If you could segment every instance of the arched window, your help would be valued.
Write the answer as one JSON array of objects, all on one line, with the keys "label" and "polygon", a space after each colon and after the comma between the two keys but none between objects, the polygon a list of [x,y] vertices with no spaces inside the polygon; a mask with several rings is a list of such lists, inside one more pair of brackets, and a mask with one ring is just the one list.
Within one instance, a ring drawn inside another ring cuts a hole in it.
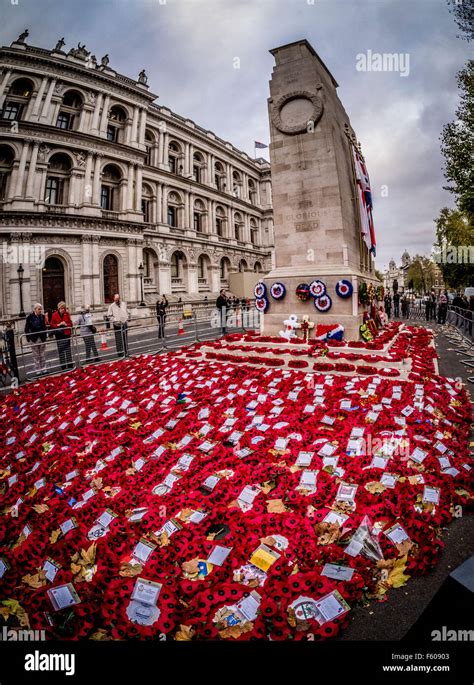
[{"label": "arched window", "polygon": [[239,268],[238,266],[239,272],[243,272],[247,271],[248,267],[246,260],[242,259],[241,259],[239,263]]},{"label": "arched window", "polygon": [[253,179],[249,179],[248,182],[249,195],[249,199],[252,204],[256,204],[256,187],[255,182]]},{"label": "arched window", "polygon": [[260,262],[256,261],[254,265],[254,272],[259,273],[262,271],[262,266]]},{"label": "arched window", "polygon": [[25,111],[32,94],[34,86],[30,80],[25,78],[19,78],[14,81],[10,87],[2,111],[2,118],[11,121],[17,121],[21,119]]},{"label": "arched window", "polygon": [[144,222],[149,223],[153,222],[153,192],[151,187],[147,184],[143,184],[142,191],[141,208],[144,218]]},{"label": "arched window", "polygon": [[170,173],[178,174],[178,173],[182,174],[183,167],[180,161],[182,154],[181,147],[174,141],[169,143],[168,150],[168,164]]},{"label": "arched window", "polygon": [[108,118],[109,123],[108,123],[106,135],[107,139],[112,142],[123,142],[122,137],[122,133],[125,127],[127,119],[127,113],[123,108],[117,105],[115,105],[110,108]]},{"label": "arched window", "polygon": [[185,254],[181,251],[177,250],[171,255],[171,277],[172,291],[177,292],[181,292],[187,288],[187,263]]},{"label": "arched window", "polygon": [[232,175],[233,186],[232,190],[235,197],[240,198],[242,194],[242,179],[241,175],[238,171],[234,171]]},{"label": "arched window", "polygon": [[220,205],[216,209],[216,219],[215,217],[216,225],[216,232],[219,237],[224,237],[225,231],[225,221],[226,217],[224,209]]},{"label": "arched window", "polygon": [[8,188],[11,176],[14,157],[13,150],[9,147],[1,144],[0,149],[0,202],[8,198]]},{"label": "arched window", "polygon": [[198,261],[198,284],[200,287],[204,287],[208,285],[208,269],[210,262],[208,255],[200,255]]},{"label": "arched window", "polygon": [[258,234],[258,228],[256,220],[252,218],[251,220],[250,218],[250,233],[251,241],[253,245],[257,246],[259,245]]},{"label": "arched window", "polygon": [[242,242],[243,240],[243,231],[244,223],[242,217],[240,213],[235,213],[234,218],[234,236],[237,241]]},{"label": "arched window", "polygon": [[193,165],[192,174],[195,181],[199,183],[204,183],[204,178],[205,160],[203,154],[197,151],[193,155]]},{"label": "arched window", "polygon": [[159,264],[158,256],[154,250],[150,248],[145,248],[143,251],[144,277],[146,287],[153,285],[157,285],[158,282],[157,275]]},{"label": "arched window", "polygon": [[44,311],[55,310],[59,301],[65,301],[65,272],[64,265],[61,259],[55,256],[50,256],[45,261],[42,271],[42,293]]},{"label": "arched window", "polygon": [[119,290],[119,275],[118,260],[116,256],[112,254],[107,254],[104,259],[103,264],[104,303],[109,303],[113,302],[114,296]]},{"label": "arched window", "polygon": [[83,104],[83,100],[81,94],[74,90],[69,90],[64,94],[62,104],[59,111],[56,123],[56,127],[69,130],[77,129],[78,124]]},{"label": "arched window", "polygon": [[145,133],[145,143],[146,155],[144,163],[148,166],[152,166],[152,157],[153,147],[156,141],[154,135],[151,131],[147,129]]},{"label": "arched window", "polygon": [[220,262],[220,272],[221,286],[223,281],[227,281],[230,269],[231,263],[230,265],[230,261],[227,257],[223,257]]},{"label": "arched window", "polygon": [[221,191],[224,191],[226,187],[225,180],[225,170],[223,165],[221,162],[217,161],[214,166],[214,182],[217,189]]},{"label": "arched window", "polygon": [[180,219],[180,214],[179,210],[181,206],[181,199],[179,195],[174,192],[170,192],[168,196],[167,215],[167,222],[170,227],[177,228],[179,227]]},{"label": "arched window", "polygon": [[193,222],[193,226],[195,231],[199,233],[204,232],[205,204],[199,199],[194,200]]},{"label": "arched window", "polygon": [[69,156],[63,153],[57,153],[52,156],[49,161],[48,174],[46,179],[45,196],[45,202],[51,205],[68,205],[69,182],[71,163]]},{"label": "arched window", "polygon": [[114,164],[108,164],[103,169],[101,177],[101,196],[100,200],[102,209],[109,211],[119,211],[120,207],[120,192],[121,172]]}]

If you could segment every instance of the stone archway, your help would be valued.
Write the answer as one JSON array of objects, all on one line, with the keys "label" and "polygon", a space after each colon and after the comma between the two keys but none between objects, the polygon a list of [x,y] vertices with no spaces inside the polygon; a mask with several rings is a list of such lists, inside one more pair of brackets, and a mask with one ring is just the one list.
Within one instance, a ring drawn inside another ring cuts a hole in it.
[{"label": "stone archway", "polygon": [[54,311],[57,307],[58,302],[66,300],[65,266],[61,258],[57,254],[46,258],[42,271],[42,283],[43,303],[44,311],[52,310]]}]

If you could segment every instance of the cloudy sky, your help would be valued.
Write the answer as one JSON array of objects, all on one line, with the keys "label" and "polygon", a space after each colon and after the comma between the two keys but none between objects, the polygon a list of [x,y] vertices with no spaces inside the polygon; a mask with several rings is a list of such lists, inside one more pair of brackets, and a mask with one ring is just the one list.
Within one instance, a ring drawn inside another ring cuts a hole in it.
[{"label": "cloudy sky", "polygon": [[[361,143],[371,177],[378,247],[377,265],[381,270],[392,256],[398,261],[405,248],[412,254],[429,252],[434,238],[434,220],[442,206],[452,205],[452,196],[443,190],[442,159],[439,149],[439,135],[443,124],[452,120],[458,99],[455,75],[469,57],[469,45],[456,37],[457,28],[445,0],[0,0],[0,41],[7,46],[27,26],[30,31],[28,44],[50,48],[64,35],[67,50],[81,42],[99,58],[108,52],[112,69],[135,78],[144,66],[148,72],[150,89],[159,96],[159,103],[211,130],[253,156],[253,140],[269,141],[266,100],[273,61],[269,49],[306,37],[339,82],[339,94]],[[356,70],[357,56],[370,50],[374,53],[395,53],[409,56],[409,75],[401,76],[399,72],[363,72]],[[389,195],[382,197],[382,188],[386,187]]]}]

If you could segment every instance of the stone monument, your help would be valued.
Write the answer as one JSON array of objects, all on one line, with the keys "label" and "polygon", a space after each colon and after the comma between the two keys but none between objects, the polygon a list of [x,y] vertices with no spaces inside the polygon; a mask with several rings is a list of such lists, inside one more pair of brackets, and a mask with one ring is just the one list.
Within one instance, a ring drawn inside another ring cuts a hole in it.
[{"label": "stone monument", "polygon": [[[276,62],[270,83],[269,113],[271,138],[270,149],[274,222],[275,256],[274,268],[263,279],[269,306],[263,317],[262,333],[276,335],[289,315],[297,314],[300,321],[305,313],[316,323],[344,325],[346,339],[358,339],[364,308],[358,304],[358,284],[362,281],[379,285],[369,251],[370,241],[363,238],[360,207],[361,201],[355,174],[354,152],[362,158],[350,121],[336,92],[338,84],[307,40],[301,40],[270,51]],[[316,280],[323,282],[330,299],[318,301],[328,311],[319,311],[312,296],[304,302],[296,296],[298,284],[310,284]],[[273,299],[269,288],[275,283],[282,283],[287,291],[283,299]],[[341,296],[336,293],[336,285],[342,280],[349,282]]]}]

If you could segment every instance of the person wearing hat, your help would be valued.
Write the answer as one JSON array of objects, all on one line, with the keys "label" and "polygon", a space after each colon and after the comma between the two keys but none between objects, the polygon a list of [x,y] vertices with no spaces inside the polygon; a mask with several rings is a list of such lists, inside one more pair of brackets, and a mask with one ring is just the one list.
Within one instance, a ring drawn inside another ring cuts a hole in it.
[{"label": "person wearing hat", "polygon": [[76,323],[76,325],[80,327],[80,334],[84,342],[86,354],[86,361],[87,363],[92,356],[94,362],[99,362],[99,356],[94,336],[97,331],[96,327],[92,324],[92,315],[90,311],[90,305],[82,306],[80,315]]},{"label": "person wearing hat", "polygon": [[58,303],[57,308],[51,316],[50,325],[54,332],[56,339],[59,358],[61,369],[64,370],[73,368],[73,364],[71,350],[71,337],[73,324],[65,302],[62,301]]},{"label": "person wearing hat", "polygon": [[25,324],[25,331],[26,337],[31,346],[31,350],[36,374],[39,375],[46,373],[46,355],[45,357],[47,334],[47,328],[46,321],[41,303],[36,303],[33,308],[33,311],[27,316]]}]

